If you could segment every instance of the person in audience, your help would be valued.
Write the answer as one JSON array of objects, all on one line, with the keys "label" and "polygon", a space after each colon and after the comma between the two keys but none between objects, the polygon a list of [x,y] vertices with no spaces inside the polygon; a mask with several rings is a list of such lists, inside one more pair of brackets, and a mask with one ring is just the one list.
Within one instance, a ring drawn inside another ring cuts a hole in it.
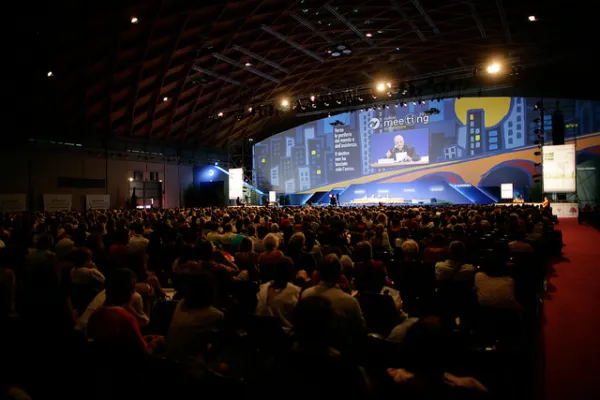
[{"label": "person in audience", "polygon": [[481,268],[483,269],[475,274],[475,288],[479,305],[492,308],[499,309],[514,310],[519,313],[523,313],[523,308],[516,299],[515,292],[515,282],[513,278],[509,276],[509,271],[506,264],[493,263]]},{"label": "person in audience", "polygon": [[105,299],[104,304],[93,312],[88,321],[87,328],[88,337],[92,339],[101,346],[115,350],[137,353],[144,353],[148,352],[148,346],[141,333],[138,321],[125,307],[131,302],[135,287],[135,276],[132,271],[118,268],[112,271],[105,283]]},{"label": "person in audience", "polygon": [[455,282],[460,283],[471,282],[475,272],[475,268],[473,265],[466,263],[466,257],[467,255],[464,243],[457,241],[453,241],[449,247],[449,258],[444,261],[436,263],[435,267],[436,279],[439,282]]},{"label": "person in audience", "polygon": [[370,242],[364,241],[357,244],[355,251],[353,254],[354,262],[354,267],[355,289],[360,292],[366,292],[379,293],[384,286],[393,286],[393,283],[389,280],[387,271],[382,262],[373,260],[373,251]]},{"label": "person in audience", "polygon": [[257,295],[258,299],[256,314],[260,316],[273,316],[279,318],[285,331],[289,333],[292,329],[292,314],[293,310],[300,298],[301,288],[291,283],[295,270],[293,261],[287,257],[283,257],[275,266],[275,272],[274,280],[262,284]]},{"label": "person in audience", "polygon": [[347,326],[353,333],[357,333],[362,332],[365,328],[365,323],[359,303],[354,297],[344,292],[337,284],[342,268],[341,263],[337,255],[333,254],[327,254],[324,259],[319,271],[321,282],[316,286],[306,289],[302,294],[302,298],[313,296],[319,296],[327,298],[331,303],[336,315],[340,317],[342,324]]},{"label": "person in audience", "polygon": [[182,298],[176,306],[166,338],[166,352],[168,357],[180,361],[186,365],[202,364],[210,342],[209,335],[211,331],[220,328],[224,318],[223,312],[216,308],[216,289],[213,277],[206,271],[202,270],[186,271],[182,278]]},{"label": "person in audience", "polygon": [[515,234],[515,239],[517,240],[512,241],[508,244],[510,253],[512,254],[521,253],[534,253],[534,248],[530,243],[526,241],[526,231],[522,230],[518,230]]},{"label": "person in audience", "polygon": [[278,236],[271,233],[265,236],[263,240],[265,251],[259,254],[259,267],[262,281],[268,281],[273,280],[274,276],[273,271],[274,265],[285,255],[278,249],[280,242]]},{"label": "person in audience", "polygon": [[241,272],[237,275],[237,279],[256,281],[260,279],[258,268],[259,256],[254,250],[254,242],[248,237],[244,237],[241,242],[239,247],[239,251],[234,254],[235,262]]},{"label": "person in audience", "polygon": [[316,261],[312,254],[312,253],[305,251],[305,246],[306,240],[305,235],[301,232],[297,232],[291,236],[286,251],[286,255],[292,259],[295,265],[297,270],[305,270],[308,276],[311,276],[317,267]]},{"label": "person in audience", "polygon": [[140,252],[146,252],[149,244],[149,240],[143,236],[145,231],[143,224],[138,222],[133,224],[133,229],[134,235],[130,239],[128,244],[131,251],[135,253]]},{"label": "person in audience", "polygon": [[433,236],[430,244],[424,249],[424,253],[423,260],[426,263],[435,263],[447,259],[448,255],[448,248],[444,236],[441,234],[437,234]]},{"label": "person in audience", "polygon": [[220,242],[224,247],[225,249],[229,251],[229,249],[232,239],[237,235],[233,230],[233,225],[230,223],[228,223],[223,225],[223,233],[220,237]]},{"label": "person in audience", "polygon": [[471,377],[459,377],[445,371],[449,362],[448,340],[448,334],[442,325],[440,318],[428,316],[414,323],[407,333],[404,342],[407,355],[407,368],[388,368],[387,372],[396,385],[395,395],[407,398],[439,399],[454,398],[477,398],[484,395],[489,391],[482,383]]}]

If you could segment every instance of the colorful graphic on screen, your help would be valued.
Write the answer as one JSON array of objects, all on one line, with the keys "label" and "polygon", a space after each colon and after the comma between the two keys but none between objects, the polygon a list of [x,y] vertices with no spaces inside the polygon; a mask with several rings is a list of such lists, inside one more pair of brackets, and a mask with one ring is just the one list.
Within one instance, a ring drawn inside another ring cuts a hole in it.
[{"label": "colorful graphic on screen", "polygon": [[[305,124],[273,136],[254,145],[254,183],[263,191],[275,190],[279,193],[306,193],[344,188],[354,184],[429,181],[442,181],[454,185],[469,184],[479,188],[490,187],[499,188],[502,183],[512,183],[516,190],[534,186],[534,176],[542,173],[535,143],[538,138],[534,130],[541,125],[533,121],[541,115],[533,107],[539,99],[501,97],[448,99],[401,106],[344,113]],[[600,140],[600,102],[572,100],[545,99],[549,105],[558,101],[565,117],[565,142],[570,142],[577,138],[577,158],[597,157]],[[545,114],[545,143],[551,143],[551,111]]]}]

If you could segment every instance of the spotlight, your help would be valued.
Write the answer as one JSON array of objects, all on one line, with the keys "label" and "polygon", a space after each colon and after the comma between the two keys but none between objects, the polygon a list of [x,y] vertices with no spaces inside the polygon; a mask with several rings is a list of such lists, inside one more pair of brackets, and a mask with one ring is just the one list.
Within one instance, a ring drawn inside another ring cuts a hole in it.
[{"label": "spotlight", "polygon": [[137,24],[139,21],[140,20],[136,17],[135,16],[131,17],[131,21],[130,19],[131,24]]},{"label": "spotlight", "polygon": [[54,75],[52,71],[49,71],[47,74],[48,77],[53,77]]},{"label": "spotlight", "polygon": [[169,100],[168,97],[163,97],[163,102],[167,102]]},{"label": "spotlight", "polygon": [[528,19],[530,22],[534,22],[538,19],[533,15],[532,15],[528,17]]},{"label": "spotlight", "polygon": [[133,182],[133,178],[131,176],[129,179],[128,177],[129,182]]},{"label": "spotlight", "polygon": [[391,86],[391,82],[387,82],[386,84],[388,88],[391,88],[392,84]]},{"label": "spotlight", "polygon": [[315,97],[316,96],[312,95],[311,94],[310,99],[313,103],[315,101]]},{"label": "spotlight", "polygon": [[218,162],[215,162],[214,165],[217,166],[218,166]]},{"label": "spotlight", "polygon": [[495,62],[487,66],[487,72],[490,74],[496,74],[500,72],[501,68],[500,64],[496,62]]},{"label": "spotlight", "polygon": [[366,33],[366,37],[371,38],[373,35],[370,33]]},{"label": "spotlight", "polygon": [[281,106],[284,107],[288,107],[289,105],[289,100],[285,99],[284,98],[281,102]]},{"label": "spotlight", "polygon": [[250,114],[253,110],[253,107],[249,106],[251,107],[248,107],[248,111]]},{"label": "spotlight", "polygon": [[224,115],[224,113],[222,112],[220,112],[216,115],[219,117],[223,117]]},{"label": "spotlight", "polygon": [[252,65],[252,64],[248,62],[246,63],[245,64],[246,67],[251,67]]},{"label": "spotlight", "polygon": [[384,92],[386,89],[386,84],[383,82],[379,82],[376,87],[377,91],[380,92]]}]

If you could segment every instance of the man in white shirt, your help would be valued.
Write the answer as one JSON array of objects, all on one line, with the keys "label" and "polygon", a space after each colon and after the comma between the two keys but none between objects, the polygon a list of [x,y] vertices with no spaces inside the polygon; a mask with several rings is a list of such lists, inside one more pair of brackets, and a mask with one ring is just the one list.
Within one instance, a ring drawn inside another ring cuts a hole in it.
[{"label": "man in white shirt", "polygon": [[476,270],[474,266],[470,264],[466,264],[464,260],[466,256],[466,249],[464,243],[458,241],[454,241],[449,245],[450,255],[450,259],[436,263],[435,268],[436,279],[438,282],[449,281],[459,283],[465,283],[472,282],[474,274]]},{"label": "man in white shirt", "polygon": [[129,245],[131,251],[135,253],[140,252],[146,252],[149,242],[149,240],[143,237],[144,230],[142,224],[136,223],[134,230],[134,236],[130,238]]},{"label": "man in white shirt", "polygon": [[364,331],[366,324],[358,301],[352,296],[344,292],[337,284],[341,273],[342,267],[341,263],[337,255],[330,254],[324,257],[322,265],[319,271],[321,282],[316,286],[306,289],[302,294],[302,298],[313,296],[321,296],[326,298],[331,302],[334,312],[344,320],[349,328],[356,332]]}]

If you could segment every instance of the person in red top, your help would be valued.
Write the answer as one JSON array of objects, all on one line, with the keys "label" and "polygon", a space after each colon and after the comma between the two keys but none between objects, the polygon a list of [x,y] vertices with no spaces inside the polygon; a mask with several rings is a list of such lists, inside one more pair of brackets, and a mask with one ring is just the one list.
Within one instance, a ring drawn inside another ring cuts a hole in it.
[{"label": "person in red top", "polygon": [[357,244],[356,249],[353,256],[354,258],[355,289],[361,292],[366,292],[379,293],[384,286],[394,286],[389,278],[387,270],[382,262],[373,260],[373,253],[371,243],[364,241]]},{"label": "person in red top", "polygon": [[136,318],[123,307],[131,300],[135,286],[135,276],[131,270],[119,268],[111,272],[105,284],[106,298],[104,305],[93,313],[90,317],[87,329],[89,338],[93,339],[100,346],[116,350],[121,349],[131,352],[147,353],[148,346],[142,335]]}]

